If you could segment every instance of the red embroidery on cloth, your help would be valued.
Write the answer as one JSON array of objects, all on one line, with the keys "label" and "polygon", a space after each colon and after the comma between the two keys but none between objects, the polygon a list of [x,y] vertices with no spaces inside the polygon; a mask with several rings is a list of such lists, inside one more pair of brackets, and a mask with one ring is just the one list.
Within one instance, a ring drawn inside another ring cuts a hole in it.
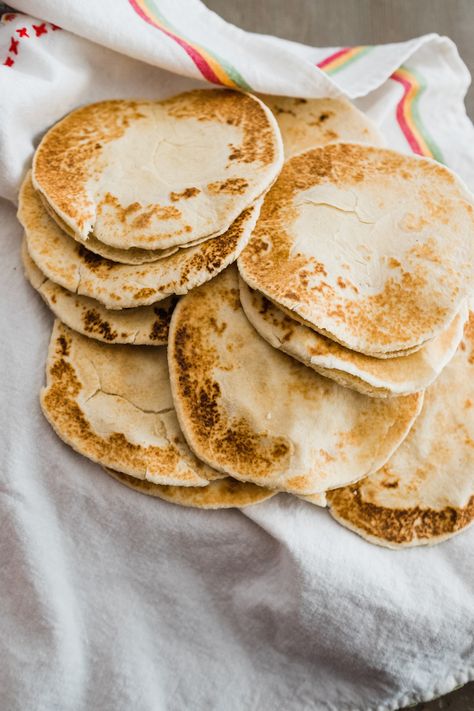
[{"label": "red embroidery on cloth", "polygon": [[2,17],[3,22],[9,22],[15,19],[16,18],[16,14],[12,13],[7,13],[8,14],[4,14]]},{"label": "red embroidery on cloth", "polygon": [[[48,33],[47,23],[45,22],[38,25],[31,24],[35,33],[35,37],[40,37]],[[19,40],[12,36],[8,53],[18,56],[21,45]],[[25,26],[15,30],[19,37],[20,38],[28,38],[32,37],[28,33],[28,28]],[[6,67],[12,67],[16,61],[12,57],[7,55],[3,63]],[[16,14],[10,14],[8,15],[3,15],[3,20],[7,19],[12,20],[16,18]],[[53,23],[48,23],[52,31],[61,30],[61,28]]]},{"label": "red embroidery on cloth", "polygon": [[32,26],[35,32],[35,35],[38,37],[46,33],[47,33],[46,23],[42,23],[41,25],[35,25],[33,24]]},{"label": "red embroidery on cloth", "polygon": [[10,46],[8,51],[16,55],[18,54],[18,50],[19,40],[16,40],[12,35]]}]

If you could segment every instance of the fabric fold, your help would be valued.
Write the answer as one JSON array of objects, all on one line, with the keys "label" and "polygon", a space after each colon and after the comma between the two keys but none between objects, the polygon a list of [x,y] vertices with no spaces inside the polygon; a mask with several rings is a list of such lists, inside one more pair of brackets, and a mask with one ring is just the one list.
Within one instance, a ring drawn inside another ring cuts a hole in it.
[{"label": "fabric fold", "polygon": [[197,0],[61,0],[12,0],[18,11],[4,14],[0,28],[0,196],[1,252],[4,274],[0,302],[0,360],[3,378],[0,447],[5,456],[0,487],[0,521],[6,529],[0,549],[0,584],[3,590],[0,635],[2,708],[12,711],[82,711],[97,707],[104,711],[207,710],[278,709],[336,711],[388,711],[442,694],[474,677],[471,621],[474,617],[474,529],[435,548],[397,551],[377,549],[337,525],[324,511],[282,494],[245,511],[208,512],[184,509],[131,492],[66,447],[53,435],[37,406],[51,318],[23,276],[20,261],[21,229],[13,214],[19,188],[43,133],[64,115],[83,104],[109,98],[162,98],[196,87],[232,87],[250,91],[307,98],[346,95],[378,125],[389,147],[442,161],[474,189],[474,130],[462,103],[471,78],[452,41],[434,34],[389,46],[316,48],[244,31],[224,21]]}]

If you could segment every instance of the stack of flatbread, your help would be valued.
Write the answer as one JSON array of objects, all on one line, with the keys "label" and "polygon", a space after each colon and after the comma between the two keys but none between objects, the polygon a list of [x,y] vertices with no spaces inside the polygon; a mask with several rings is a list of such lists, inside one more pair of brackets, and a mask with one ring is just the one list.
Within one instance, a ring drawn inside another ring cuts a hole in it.
[{"label": "stack of flatbread", "polygon": [[375,543],[392,547],[438,542],[467,527],[474,519],[474,317],[468,309],[474,289],[474,205],[472,196],[453,173],[431,160],[390,151],[371,122],[346,100],[261,97],[225,90],[202,90],[159,101],[109,101],[80,108],[49,129],[40,144],[20,192],[19,218],[24,228],[23,260],[27,276],[56,316],[47,360],[47,383],[41,394],[42,410],[60,437],[78,452],[101,464],[112,477],[133,489],[183,505],[207,508],[243,507],[285,492],[327,508],[337,521]]},{"label": "stack of flatbread", "polygon": [[105,342],[159,345],[166,343],[167,324],[177,296],[209,280],[237,258],[251,235],[263,196],[280,172],[283,160],[282,143],[273,115],[260,100],[238,92],[194,91],[163,101],[106,101],[75,110],[47,132],[35,154],[32,171],[26,177],[20,192],[19,217],[25,229],[24,258],[27,274],[59,319],[75,330]]}]

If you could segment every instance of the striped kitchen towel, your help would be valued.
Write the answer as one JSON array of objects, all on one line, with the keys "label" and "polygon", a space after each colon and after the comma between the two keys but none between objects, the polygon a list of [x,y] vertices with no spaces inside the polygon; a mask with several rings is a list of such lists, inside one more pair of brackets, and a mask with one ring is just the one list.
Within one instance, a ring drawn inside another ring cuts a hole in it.
[{"label": "striped kitchen towel", "polygon": [[[393,552],[371,545],[349,534],[314,507],[283,497],[242,511],[180,511],[119,487],[117,491],[88,462],[57,442],[41,417],[36,395],[43,377],[49,314],[40,310],[39,300],[22,277],[18,259],[22,232],[12,205],[0,199],[0,238],[3,294],[0,298],[0,370],[4,377],[0,438],[5,464],[0,475],[0,659],[0,711],[389,711],[445,693],[474,678],[474,529],[438,547]],[[453,168],[474,188],[474,131],[462,104],[471,77],[450,40],[433,34],[396,45],[317,48],[246,32],[226,23],[197,0],[9,0],[17,9],[4,13],[0,28],[0,196],[13,202],[43,131],[78,105],[107,98],[160,98],[204,84],[306,98],[347,95],[378,124],[389,146],[433,158]]]},{"label": "striped kitchen towel", "polygon": [[[31,156],[33,139],[62,115],[79,104],[94,98],[135,95],[158,96],[203,82],[250,91],[305,97],[346,95],[374,119],[386,137],[388,145],[400,150],[428,156],[447,164],[474,187],[474,156],[464,148],[474,143],[474,129],[465,112],[463,100],[470,81],[469,73],[450,39],[433,34],[402,43],[377,46],[314,48],[281,39],[246,32],[229,24],[196,0],[105,0],[79,3],[74,0],[16,0],[15,7],[31,16],[14,12],[5,14],[0,34],[0,101],[2,120],[0,130],[0,195],[14,199],[20,178]],[[126,71],[119,75],[112,66],[124,63],[125,56],[164,69],[150,84],[137,80],[131,69],[137,64],[128,61]],[[27,113],[19,125],[18,113]],[[30,114],[31,101],[38,110]],[[34,102],[36,94],[41,107]]]}]

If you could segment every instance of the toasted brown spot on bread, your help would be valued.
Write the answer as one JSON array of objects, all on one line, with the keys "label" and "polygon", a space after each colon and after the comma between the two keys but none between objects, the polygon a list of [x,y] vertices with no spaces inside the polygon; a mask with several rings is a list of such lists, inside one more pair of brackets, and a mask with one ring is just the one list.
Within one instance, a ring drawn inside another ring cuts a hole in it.
[{"label": "toasted brown spot on bread", "polygon": [[117,197],[107,192],[97,206],[97,215],[102,215],[106,214],[109,220],[111,213],[117,221],[125,225],[129,225],[133,228],[146,228],[150,226],[154,220],[162,220],[179,219],[182,214],[180,210],[174,206],[162,206],[154,204],[148,205],[141,205],[137,201],[127,206],[122,206]]},{"label": "toasted brown spot on bread", "polygon": [[156,305],[153,310],[158,318],[153,324],[149,335],[150,339],[161,343],[166,343],[168,339],[169,328],[171,317],[177,301],[177,298],[170,299],[170,305],[167,309]]},{"label": "toasted brown spot on bread", "polygon": [[218,194],[219,193],[226,193],[235,194],[244,193],[248,186],[248,181],[242,178],[230,178],[223,181],[218,181],[207,185],[209,192]]},{"label": "toasted brown spot on bread", "polygon": [[69,355],[70,345],[70,340],[64,335],[62,335],[58,337],[57,342],[57,351],[60,355],[65,356]]},{"label": "toasted brown spot on bread", "polygon": [[152,296],[156,293],[156,289],[145,287],[135,292],[133,298],[136,300],[148,299],[148,297]]},{"label": "toasted brown spot on bread", "polygon": [[117,331],[112,329],[109,322],[103,320],[97,310],[93,309],[87,309],[83,315],[82,318],[84,326],[84,330],[89,333],[93,334],[93,333],[101,335],[104,340],[111,342],[115,340],[118,336]]},{"label": "toasted brown spot on bread", "polygon": [[193,187],[189,187],[180,192],[170,192],[170,200],[173,202],[179,201],[181,199],[188,199],[197,195],[201,192],[199,188]]},{"label": "toasted brown spot on bread", "polygon": [[78,244],[76,249],[78,254],[83,262],[85,262],[90,269],[95,270],[101,268],[105,268],[110,269],[114,263],[99,255],[93,252],[92,252],[82,245]]}]

